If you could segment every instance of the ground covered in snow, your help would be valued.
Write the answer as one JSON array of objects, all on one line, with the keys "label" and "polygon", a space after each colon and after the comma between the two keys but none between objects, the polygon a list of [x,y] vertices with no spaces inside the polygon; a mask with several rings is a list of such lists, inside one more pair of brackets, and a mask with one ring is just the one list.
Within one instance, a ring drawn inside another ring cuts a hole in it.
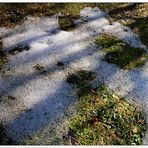
[{"label": "ground covered in snow", "polygon": [[[61,130],[66,130],[66,119],[74,113],[74,105],[78,98],[77,93],[66,81],[68,75],[80,69],[93,71],[97,74],[97,78],[94,83],[94,88],[100,84],[105,83],[110,88],[120,95],[124,96],[130,100],[133,100],[145,107],[147,113],[148,105],[148,61],[143,67],[128,71],[120,69],[117,65],[110,64],[103,60],[104,54],[105,54],[101,47],[95,44],[95,37],[104,33],[108,33],[116,36],[125,41],[135,48],[142,48],[146,49],[146,45],[143,45],[136,34],[132,33],[131,29],[116,22],[110,24],[106,18],[107,14],[98,8],[91,8],[87,7],[80,12],[80,19],[76,20],[77,27],[72,31],[68,32],[60,30],[58,23],[58,19],[59,15],[55,15],[51,17],[28,17],[26,21],[21,25],[13,29],[0,28],[0,34],[3,38],[3,43],[4,49],[7,53],[16,46],[21,45],[26,45],[30,47],[29,50],[14,54],[8,56],[9,60],[7,64],[4,65],[1,73],[0,74],[0,92],[1,96],[0,109],[0,120],[7,124],[7,132],[10,137],[19,142],[29,141],[31,136],[35,136],[35,144],[51,144],[52,139],[51,134],[53,135],[60,134]],[[45,69],[43,73],[37,71],[35,67],[38,63],[40,65]],[[11,95],[16,99],[7,100]],[[57,65],[58,62],[63,62],[62,66]],[[144,143],[148,143],[148,138],[145,138]],[[57,129],[59,133],[55,133]]]}]

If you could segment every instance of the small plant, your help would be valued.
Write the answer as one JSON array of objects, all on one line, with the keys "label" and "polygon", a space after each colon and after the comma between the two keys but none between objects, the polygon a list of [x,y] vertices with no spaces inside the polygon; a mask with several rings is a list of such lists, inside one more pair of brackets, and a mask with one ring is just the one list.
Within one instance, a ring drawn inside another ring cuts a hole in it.
[{"label": "small plant", "polygon": [[148,58],[148,56],[145,50],[143,49],[131,47],[130,45],[117,38],[117,37],[105,34],[102,35],[96,38],[96,43],[104,48],[106,53],[105,58],[105,59],[107,62],[119,65],[121,68],[126,69],[132,69],[136,67],[138,67],[144,65],[144,64]]},{"label": "small plant", "polygon": [[46,72],[45,67],[39,64],[38,64],[34,66],[35,70],[40,73],[43,74],[47,73]]},{"label": "small plant", "polygon": [[60,17],[59,18],[59,26],[61,30],[67,31],[71,31],[75,29],[76,25],[74,23],[74,19],[70,16],[62,16]]}]

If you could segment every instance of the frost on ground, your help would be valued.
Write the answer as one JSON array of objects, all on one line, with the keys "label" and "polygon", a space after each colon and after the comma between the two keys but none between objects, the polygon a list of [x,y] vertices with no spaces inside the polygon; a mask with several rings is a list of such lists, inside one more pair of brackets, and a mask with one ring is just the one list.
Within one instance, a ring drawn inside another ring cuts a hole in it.
[{"label": "frost on ground", "polygon": [[[97,46],[94,41],[95,37],[103,33],[108,33],[114,35],[127,42],[132,46],[142,48],[147,48],[141,42],[136,34],[132,33],[131,29],[116,22],[110,24],[106,18],[107,14],[98,8],[91,8],[87,7],[80,12],[80,19],[76,21],[77,27],[74,31],[68,32],[60,30],[58,24],[58,14],[51,17],[39,18],[28,17],[26,21],[21,25],[12,30],[13,29],[0,28],[0,34],[3,38],[4,49],[8,54],[10,50],[18,45],[28,45],[30,49],[13,55],[9,55],[9,62],[3,66],[0,76],[0,92],[1,96],[0,101],[0,121],[2,121],[8,125],[7,132],[9,136],[18,142],[22,142],[26,139],[31,139],[31,136],[35,135],[35,144],[49,144],[52,139],[50,132],[61,130],[62,126],[66,121],[64,120],[65,112],[69,116],[73,111],[73,107],[77,99],[77,92],[66,82],[66,78],[69,74],[81,69],[94,71],[98,74],[97,79],[94,83],[94,87],[102,83],[104,83],[117,93],[131,100],[135,100],[144,106],[147,111],[148,107],[148,61],[143,67],[130,71],[122,70],[117,66],[113,64],[110,64],[103,60],[104,53],[101,47]],[[34,68],[38,64],[44,68],[44,73],[40,73]],[[15,99],[8,101],[8,96],[13,96]],[[58,66],[57,62],[62,62],[64,66]],[[143,143],[148,143],[146,137]]]}]

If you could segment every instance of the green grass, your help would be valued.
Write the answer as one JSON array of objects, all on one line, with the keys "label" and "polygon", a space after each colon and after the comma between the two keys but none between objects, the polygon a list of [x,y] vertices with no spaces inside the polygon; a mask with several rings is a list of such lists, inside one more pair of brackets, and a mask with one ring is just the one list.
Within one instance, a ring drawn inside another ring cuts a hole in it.
[{"label": "green grass", "polygon": [[144,64],[148,58],[148,56],[145,50],[143,49],[131,47],[130,45],[126,43],[114,36],[106,34],[100,35],[102,36],[97,37],[95,43],[103,47],[106,53],[105,58],[105,59],[107,62],[119,65],[121,68],[126,69],[132,69],[136,67],[138,67],[144,65]]},{"label": "green grass", "polygon": [[67,134],[71,136],[72,142],[69,144],[90,145],[138,145],[142,144],[142,139],[144,135],[146,128],[146,124],[143,112],[137,106],[130,103],[120,96],[117,95],[105,86],[103,85],[98,88],[94,90],[91,89],[91,82],[95,78],[91,79],[87,74],[92,72],[84,71],[83,75],[79,74],[79,70],[77,73],[72,75],[77,79],[75,83],[73,83],[78,89],[78,93],[87,88],[87,91],[83,92],[83,94],[79,94],[79,102],[78,102],[76,115],[70,119],[69,132]]}]

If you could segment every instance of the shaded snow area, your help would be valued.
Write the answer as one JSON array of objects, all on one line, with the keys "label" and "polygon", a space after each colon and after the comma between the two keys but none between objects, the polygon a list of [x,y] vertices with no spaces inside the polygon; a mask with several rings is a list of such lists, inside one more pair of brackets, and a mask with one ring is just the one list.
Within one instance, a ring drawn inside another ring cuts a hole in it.
[{"label": "shaded snow area", "polygon": [[[104,83],[117,93],[128,98],[130,100],[135,100],[147,109],[148,107],[148,62],[142,67],[131,71],[122,70],[117,66],[113,64],[110,64],[103,60],[104,54],[105,54],[101,47],[95,44],[95,37],[103,33],[107,33],[112,34],[127,42],[132,46],[142,48],[147,48],[141,42],[136,34],[132,33],[131,29],[116,22],[111,24],[109,22],[106,18],[107,14],[98,8],[91,8],[87,7],[81,11],[79,20],[76,20],[77,26],[75,30],[70,32],[63,31],[59,29],[58,20],[58,14],[51,17],[40,18],[36,17],[27,17],[26,21],[21,25],[13,29],[0,28],[0,34],[3,38],[4,50],[8,53],[11,49],[17,45],[29,45],[30,49],[25,51],[20,52],[14,55],[9,55],[9,62],[3,66],[3,71],[0,75],[0,92],[1,96],[0,109],[0,121],[4,122],[8,125],[7,132],[10,137],[19,142],[21,142],[39,132],[42,138],[42,140],[38,143],[47,144],[45,143],[51,139],[49,132],[59,124],[63,124],[63,118],[65,113],[70,114],[70,110],[78,99],[76,90],[65,81],[68,74],[73,73],[78,70],[90,70],[96,72],[98,75],[94,83],[94,87],[102,83]],[[34,66],[38,64],[42,65],[46,72],[42,74],[37,71]],[[16,99],[6,100],[7,96],[12,96]],[[57,62],[62,62],[64,66],[57,66]],[[147,143],[146,139],[143,143]]]}]

